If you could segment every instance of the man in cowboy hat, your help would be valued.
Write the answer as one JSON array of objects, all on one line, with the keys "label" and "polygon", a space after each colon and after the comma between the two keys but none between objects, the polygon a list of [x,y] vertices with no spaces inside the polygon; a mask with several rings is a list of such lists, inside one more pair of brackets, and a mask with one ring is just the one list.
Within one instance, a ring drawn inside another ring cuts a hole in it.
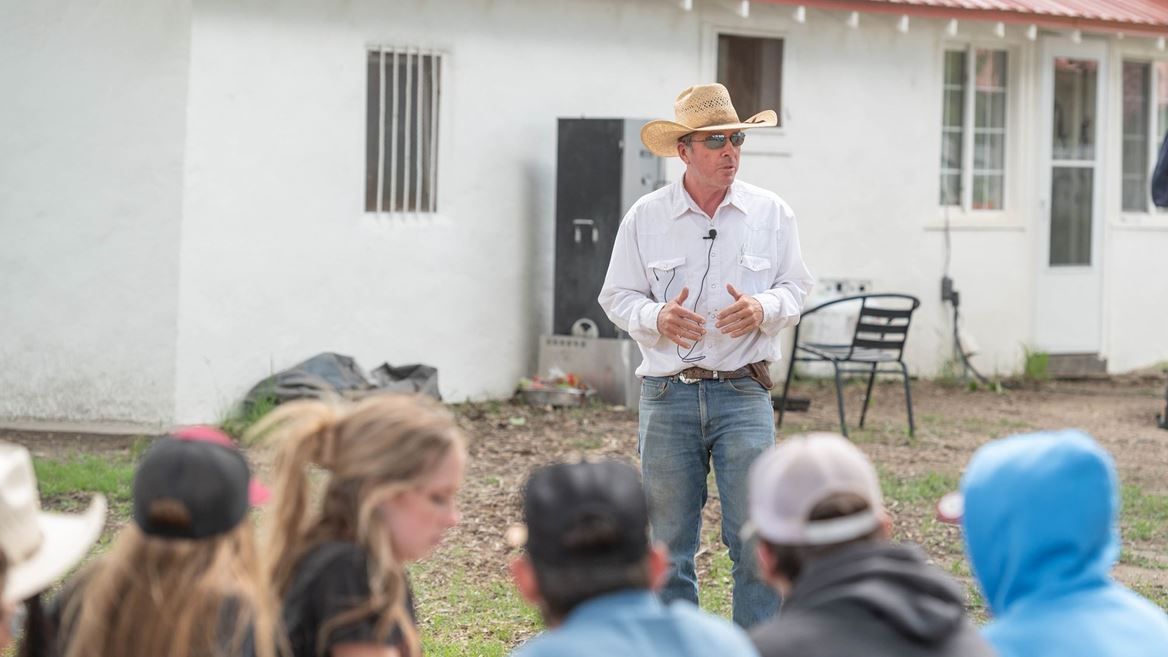
[{"label": "man in cowboy hat", "polygon": [[745,129],[776,126],[777,114],[769,109],[740,122],[725,86],[709,83],[684,90],[675,103],[676,121],[653,121],[642,127],[641,140],[656,156],[679,157],[687,165],[683,179],[642,197],[622,220],[599,301],[611,320],[638,342],[644,358],[636,373],[643,378],[640,402],[639,449],[654,538],[669,546],[672,568],[662,598],[698,600],[694,556],[700,544],[701,512],[708,494],[706,481],[712,457],[722,509],[722,536],[733,562],[733,619],[747,627],[776,613],[778,595],[757,577],[753,551],[743,546],[738,532],[747,519],[746,480],[751,461],[775,442],[768,363],[779,358],[778,331],[797,322],[813,280],[802,259],[794,213],[775,193],[736,180]]}]

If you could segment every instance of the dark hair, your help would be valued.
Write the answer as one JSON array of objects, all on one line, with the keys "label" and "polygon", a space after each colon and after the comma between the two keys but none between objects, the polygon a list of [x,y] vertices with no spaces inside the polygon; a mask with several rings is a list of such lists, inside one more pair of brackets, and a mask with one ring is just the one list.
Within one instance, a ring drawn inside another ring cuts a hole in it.
[{"label": "dark hair", "polygon": [[563,619],[577,606],[599,596],[624,590],[650,588],[648,558],[629,564],[549,566],[532,561],[543,604],[544,621],[558,621]]},{"label": "dark hair", "polygon": [[18,653],[19,657],[42,657],[50,655],[50,645],[52,644],[53,628],[45,611],[40,592],[24,601],[27,615],[20,649]]},{"label": "dark hair", "polygon": [[[628,564],[582,563],[550,565],[532,561],[544,606],[545,620],[557,621],[563,619],[579,604],[608,593],[631,589],[646,589],[650,587],[647,557]],[[609,548],[620,543],[620,528],[607,518],[590,517],[563,535],[561,543],[563,549],[575,554],[588,555],[602,554]]]},{"label": "dark hair", "polygon": [[[812,546],[775,544],[760,538],[761,542],[773,557],[773,565],[770,575],[782,577],[794,583],[809,563],[847,547],[877,540],[881,535],[882,527],[878,527],[871,532],[863,536],[838,543]],[[861,512],[869,508],[868,502],[860,496],[852,493],[838,493],[828,497],[813,507],[808,516],[809,520],[827,520],[846,516]]]}]

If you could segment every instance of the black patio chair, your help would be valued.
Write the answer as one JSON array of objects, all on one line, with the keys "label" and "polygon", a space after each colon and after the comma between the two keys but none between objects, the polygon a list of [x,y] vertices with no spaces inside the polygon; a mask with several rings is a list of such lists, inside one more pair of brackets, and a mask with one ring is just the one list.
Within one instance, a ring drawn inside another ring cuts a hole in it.
[{"label": "black patio chair", "polygon": [[[863,428],[875,377],[878,372],[899,374],[903,377],[910,437],[915,434],[910,383],[907,366],[902,359],[912,314],[920,305],[919,299],[911,295],[890,293],[870,293],[836,299],[818,305],[804,312],[800,324],[795,327],[793,352],[783,389],[783,403],[779,404],[778,427],[782,425],[787,397],[796,362],[827,362],[833,366],[841,434],[848,436],[841,374],[868,374],[868,381],[859,426]],[[859,304],[856,326],[850,342],[842,344],[800,342],[800,329],[803,319],[826,308],[846,303]]]}]

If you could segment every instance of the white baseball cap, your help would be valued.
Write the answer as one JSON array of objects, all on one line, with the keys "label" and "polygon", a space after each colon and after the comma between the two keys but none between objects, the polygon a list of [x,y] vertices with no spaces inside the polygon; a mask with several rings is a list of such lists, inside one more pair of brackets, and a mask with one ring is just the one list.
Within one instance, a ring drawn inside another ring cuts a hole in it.
[{"label": "white baseball cap", "polygon": [[[835,433],[812,433],[792,437],[769,449],[756,459],[749,472],[749,495],[750,521],[743,529],[743,538],[749,538],[756,534],[771,543],[783,545],[830,545],[862,537],[877,529],[883,520],[884,508],[877,473],[868,458],[847,439]],[[808,519],[814,507],[832,495],[845,493],[857,495],[868,503],[868,508],[847,516],[815,521]]]}]

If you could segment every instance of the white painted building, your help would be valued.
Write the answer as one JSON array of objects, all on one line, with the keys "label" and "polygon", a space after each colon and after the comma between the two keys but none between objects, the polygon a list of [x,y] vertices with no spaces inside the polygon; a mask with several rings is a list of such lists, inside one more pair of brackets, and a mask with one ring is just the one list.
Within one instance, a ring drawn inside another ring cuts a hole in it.
[{"label": "white painted building", "polygon": [[[972,10],[973,1],[816,0],[802,3],[713,0],[261,0],[50,0],[0,4],[0,353],[0,420],[164,424],[215,419],[256,380],[323,350],[350,354],[363,364],[423,362],[438,366],[447,400],[509,395],[519,377],[533,371],[538,336],[550,329],[557,117],[670,117],[677,92],[726,71],[758,71],[758,97],[778,97],[781,128],[749,133],[740,178],[778,191],[797,211],[806,261],[820,278],[868,279],[877,290],[915,293],[924,301],[909,339],[911,368],[927,377],[952,357],[950,309],[938,299],[949,220],[949,271],[960,291],[964,326],[980,346],[973,362],[985,373],[1018,371],[1024,349],[1099,354],[1113,372],[1168,360],[1168,215],[1150,209],[1146,181],[1168,122],[1168,11],[1152,0],[1076,2],[1074,16]],[[397,100],[428,120],[406,132],[392,129],[394,52],[401,76],[423,74],[426,99],[399,79]],[[385,147],[377,149],[381,50],[387,52]],[[407,212],[393,210],[408,180]],[[741,116],[763,109],[738,100]],[[382,212],[376,210],[380,161]]]}]

